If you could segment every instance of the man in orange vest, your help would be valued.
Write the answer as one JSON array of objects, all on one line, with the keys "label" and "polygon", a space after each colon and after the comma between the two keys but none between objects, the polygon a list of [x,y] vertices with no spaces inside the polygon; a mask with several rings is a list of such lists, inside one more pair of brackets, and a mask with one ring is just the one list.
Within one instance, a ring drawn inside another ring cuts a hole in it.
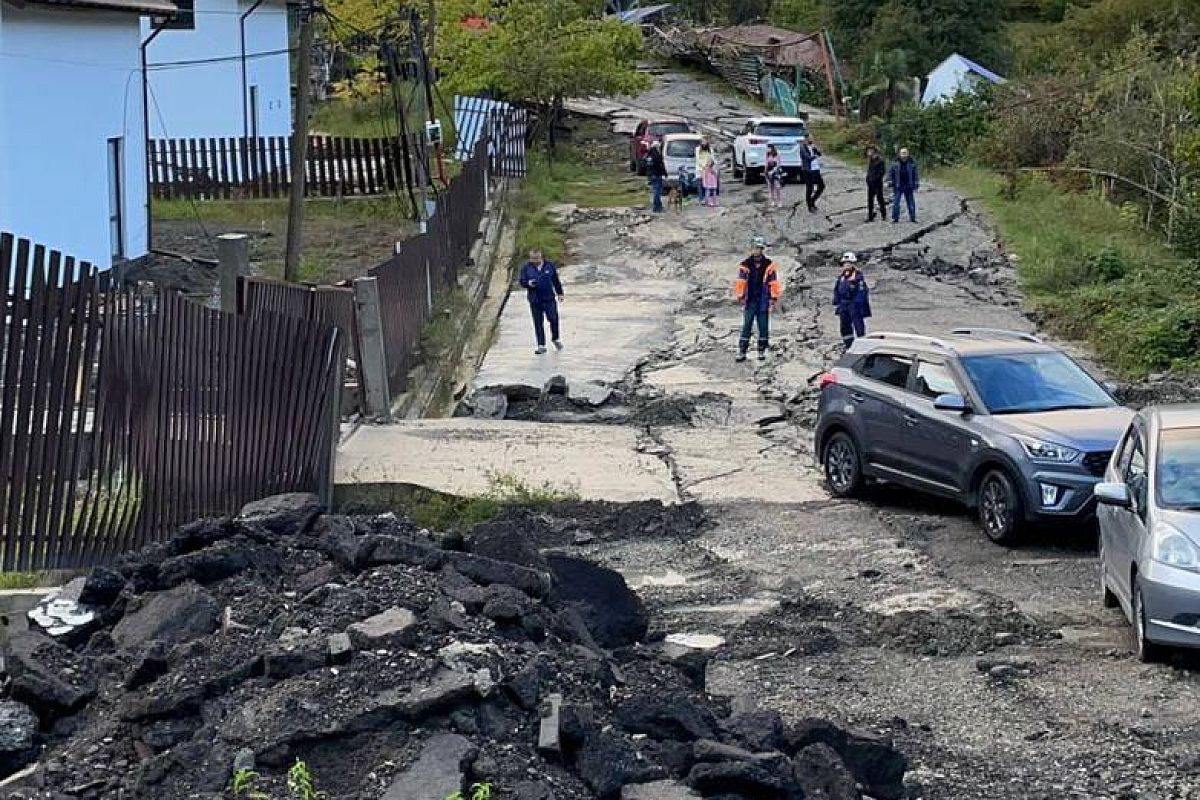
[{"label": "man in orange vest", "polygon": [[769,316],[775,309],[782,292],[782,286],[774,262],[764,254],[766,242],[763,237],[757,236],[752,240],[752,255],[740,263],[734,286],[734,293],[744,310],[737,362],[745,361],[753,329],[756,323],[758,328],[758,360],[764,360],[769,346]]}]

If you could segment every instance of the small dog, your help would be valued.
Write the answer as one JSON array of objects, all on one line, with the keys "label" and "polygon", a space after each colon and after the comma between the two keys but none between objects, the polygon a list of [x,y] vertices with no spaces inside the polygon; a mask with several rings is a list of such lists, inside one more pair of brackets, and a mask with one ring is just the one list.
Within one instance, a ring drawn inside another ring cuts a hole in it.
[{"label": "small dog", "polygon": [[668,207],[678,213],[682,213],[684,196],[682,187],[677,184],[670,186],[668,197]]}]

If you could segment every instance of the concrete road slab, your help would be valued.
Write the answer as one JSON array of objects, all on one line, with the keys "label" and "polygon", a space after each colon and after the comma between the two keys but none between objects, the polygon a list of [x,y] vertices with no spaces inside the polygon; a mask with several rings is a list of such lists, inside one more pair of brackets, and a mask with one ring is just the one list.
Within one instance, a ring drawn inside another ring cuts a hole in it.
[{"label": "concrete road slab", "polygon": [[677,501],[678,497],[668,466],[660,459],[640,451],[639,431],[618,426],[582,424],[544,424],[459,418],[444,420],[425,420],[361,428],[342,446],[337,462],[336,484],[397,484],[412,485],[459,495],[482,495],[493,489],[495,475],[516,476],[529,487],[546,487],[579,495],[582,499],[627,502],[643,500]]}]

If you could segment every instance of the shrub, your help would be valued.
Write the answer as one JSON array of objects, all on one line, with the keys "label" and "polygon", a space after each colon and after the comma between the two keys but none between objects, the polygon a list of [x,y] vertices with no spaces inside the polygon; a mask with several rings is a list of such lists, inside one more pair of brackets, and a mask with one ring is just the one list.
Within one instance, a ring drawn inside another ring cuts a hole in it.
[{"label": "shrub", "polygon": [[1088,260],[1088,267],[1095,276],[1106,282],[1118,280],[1124,277],[1129,270],[1128,265],[1118,251],[1109,246],[1092,255]]}]

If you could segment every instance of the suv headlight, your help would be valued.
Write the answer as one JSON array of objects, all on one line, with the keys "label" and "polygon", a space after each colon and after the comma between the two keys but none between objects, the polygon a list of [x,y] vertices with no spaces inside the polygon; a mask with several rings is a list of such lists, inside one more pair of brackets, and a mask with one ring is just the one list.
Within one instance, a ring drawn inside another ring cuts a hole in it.
[{"label": "suv headlight", "polygon": [[1160,523],[1154,527],[1152,558],[1156,561],[1175,568],[1195,572],[1200,572],[1200,552],[1192,541],[1178,530],[1168,525]]},{"label": "suv headlight", "polygon": [[1022,446],[1030,459],[1039,462],[1061,464],[1069,463],[1080,457],[1080,451],[1070,447],[1022,435],[1013,436]]}]

